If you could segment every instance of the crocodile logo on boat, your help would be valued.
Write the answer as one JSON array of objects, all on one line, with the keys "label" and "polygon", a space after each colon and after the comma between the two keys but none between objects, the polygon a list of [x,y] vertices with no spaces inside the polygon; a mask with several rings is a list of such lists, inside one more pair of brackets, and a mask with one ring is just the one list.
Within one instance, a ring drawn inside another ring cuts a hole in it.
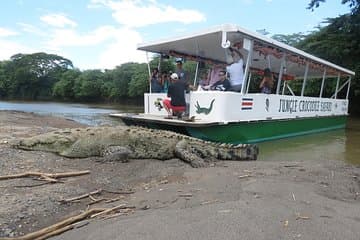
[{"label": "crocodile logo on boat", "polygon": [[156,108],[157,108],[160,112],[163,107],[162,103],[162,99],[161,98],[157,98],[155,102],[154,100],[154,104]]},{"label": "crocodile logo on boat", "polygon": [[198,102],[198,100],[195,106],[196,108],[196,113],[200,114],[203,113],[206,115],[208,115],[211,111],[213,107],[213,102],[214,104],[215,99],[213,99],[210,104],[209,108],[201,107]]}]

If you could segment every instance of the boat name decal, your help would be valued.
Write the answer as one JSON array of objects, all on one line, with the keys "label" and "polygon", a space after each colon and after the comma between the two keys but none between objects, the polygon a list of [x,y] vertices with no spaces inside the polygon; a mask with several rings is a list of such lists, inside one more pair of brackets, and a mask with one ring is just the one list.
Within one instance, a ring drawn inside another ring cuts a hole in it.
[{"label": "boat name decal", "polygon": [[242,110],[252,110],[253,104],[253,98],[242,98],[241,109]]},{"label": "boat name decal", "polygon": [[206,115],[208,115],[211,111],[213,107],[213,104],[215,100],[214,98],[211,102],[209,107],[207,108],[203,107],[202,108],[199,104],[197,100],[195,107],[196,107],[196,113],[200,114],[203,113]]},{"label": "boat name decal", "polygon": [[332,102],[327,101],[313,100],[308,100],[288,99],[280,99],[278,112],[287,112],[291,113],[296,112],[330,112],[332,109]]}]

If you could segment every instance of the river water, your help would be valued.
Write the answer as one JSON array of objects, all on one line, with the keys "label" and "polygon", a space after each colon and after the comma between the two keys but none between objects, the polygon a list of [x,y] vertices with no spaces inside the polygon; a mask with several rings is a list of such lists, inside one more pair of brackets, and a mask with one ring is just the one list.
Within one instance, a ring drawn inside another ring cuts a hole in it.
[{"label": "river water", "polygon": [[[267,142],[259,143],[260,152],[258,160],[262,161],[271,160],[290,160],[294,161],[299,160],[307,160],[316,159],[325,161],[329,159],[344,161],[356,165],[360,165],[360,118],[349,118],[346,129],[332,131],[321,133],[290,138]],[[29,112],[33,112],[39,114],[63,117],[74,120],[81,123],[94,126],[106,124],[114,125],[118,124],[122,124],[120,120],[108,117],[109,113],[116,112],[130,112],[134,113],[143,111],[142,107],[136,106],[113,104],[89,104],[67,103],[45,102],[18,102],[0,101],[0,110],[15,110]]]}]

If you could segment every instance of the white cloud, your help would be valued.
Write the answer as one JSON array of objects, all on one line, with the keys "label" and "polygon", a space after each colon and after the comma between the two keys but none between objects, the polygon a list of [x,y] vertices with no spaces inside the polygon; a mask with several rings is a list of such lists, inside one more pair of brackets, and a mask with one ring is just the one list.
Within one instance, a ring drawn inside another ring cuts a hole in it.
[{"label": "white cloud", "polygon": [[[40,51],[44,51],[48,53],[54,53],[67,58],[73,61],[75,65],[81,69],[111,69],[126,62],[146,62],[145,52],[136,50],[138,44],[142,41],[142,35],[134,29],[158,23],[175,22],[186,24],[196,22],[205,21],[205,15],[198,11],[190,9],[178,9],[172,6],[158,3],[156,0],[123,0],[119,1],[111,0],[91,0],[88,8],[105,8],[110,10],[116,25],[109,25],[99,26],[87,32],[80,32],[80,27],[76,28],[78,24],[65,14],[59,13],[54,13],[41,16],[40,20],[47,25],[43,30],[42,27],[25,23],[17,23],[23,33],[27,33],[39,37],[37,50],[31,49],[19,44],[2,41],[0,40],[0,46],[6,46],[7,52],[2,51],[0,57],[5,59],[10,57],[14,52],[29,53]],[[0,36],[5,35],[5,31],[0,28]],[[7,32],[6,35],[14,34],[16,32]]]},{"label": "white cloud", "polygon": [[2,40],[0,38],[0,44],[1,48],[0,55],[0,60],[9,60],[12,55],[19,53],[31,53],[36,52],[35,50],[21,44],[16,43],[12,41]]},{"label": "white cloud", "polygon": [[3,28],[0,27],[0,37],[6,37],[18,35],[20,33],[18,33],[14,31],[9,29]]},{"label": "white cloud", "polygon": [[47,36],[47,33],[44,31],[33,25],[26,23],[22,23],[20,22],[16,24],[19,26],[20,26],[22,31],[39,36]]},{"label": "white cloud", "polygon": [[66,26],[76,27],[77,25],[76,23],[68,18],[63,14],[47,14],[49,15],[45,15],[40,18],[43,22],[51,26],[56,27],[62,28]]},{"label": "white cloud", "polygon": [[115,41],[110,44],[106,48],[106,50],[101,53],[99,57],[99,68],[105,68],[110,69],[123,63],[128,62],[145,62],[146,58],[145,57],[145,52],[136,50],[136,45],[142,41],[140,34],[135,31],[128,29],[121,29],[116,32],[116,37]]},{"label": "white cloud", "polygon": [[168,5],[159,4],[156,0],[136,0],[132,1],[126,0],[119,1],[105,0],[92,0],[89,6],[93,8],[101,5],[110,8],[113,12],[112,17],[119,23],[128,27],[141,27],[159,23],[174,22],[178,22],[186,24],[197,22],[206,21],[205,15],[200,12],[195,10],[187,9],[178,9]]},{"label": "white cloud", "polygon": [[74,29],[55,29],[51,35],[51,39],[47,41],[47,46],[51,48],[67,47],[72,46],[89,46],[96,45],[102,43],[116,35],[117,29],[111,26],[102,26],[89,33],[81,34],[77,33]]},{"label": "white cloud", "polygon": [[[101,26],[90,32],[84,34],[80,34],[72,29],[56,29],[51,33],[51,37],[45,44],[47,51],[56,52],[60,52],[71,47],[75,47],[82,51],[88,49],[89,56],[73,56],[72,61],[80,63],[79,67],[82,69],[96,68],[103,68],[110,69],[116,66],[129,61],[140,62],[145,62],[144,53],[136,50],[136,45],[142,41],[141,35],[136,31],[126,28],[116,28],[112,26]],[[81,58],[91,58],[93,63],[92,67],[88,65],[86,66],[76,60]],[[95,49],[100,49],[100,53],[96,55]]]}]

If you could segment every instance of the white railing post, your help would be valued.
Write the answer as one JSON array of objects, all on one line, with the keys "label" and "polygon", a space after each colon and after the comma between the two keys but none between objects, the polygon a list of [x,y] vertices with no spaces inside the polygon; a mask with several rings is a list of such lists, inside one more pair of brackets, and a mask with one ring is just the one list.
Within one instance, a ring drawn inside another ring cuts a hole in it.
[{"label": "white railing post", "polygon": [[193,86],[195,86],[198,73],[199,63],[200,62],[197,62],[195,75],[194,80]]},{"label": "white railing post", "polygon": [[152,92],[151,89],[151,74],[150,63],[148,55],[148,53],[146,50],[146,56],[148,69],[149,77],[149,89],[150,87],[149,92],[151,93]]},{"label": "white railing post", "polygon": [[306,84],[308,73],[309,66],[309,62],[307,62],[305,70],[303,82],[302,87],[301,96],[305,95],[304,94]]},{"label": "white railing post", "polygon": [[346,99],[348,99],[349,94],[350,90],[351,80],[351,76],[349,76],[348,82],[348,86],[347,90]]},{"label": "white railing post", "polygon": [[282,92],[282,94],[283,96],[285,92],[285,88],[287,85],[287,81],[284,81]]},{"label": "white railing post", "polygon": [[321,86],[319,97],[319,98],[323,98],[322,97],[324,86],[326,75],[326,69],[325,67],[323,74]]},{"label": "white railing post", "polygon": [[[243,78],[243,83],[241,89],[241,94],[244,94],[245,87],[247,83],[247,77],[249,73],[250,66],[249,66],[251,62],[253,50],[253,40],[250,40],[249,52],[248,53],[246,64],[245,70]],[[246,40],[245,38],[244,40]]]},{"label": "white railing post", "polygon": [[338,73],[337,83],[336,84],[335,95],[335,99],[337,99],[337,95],[339,87],[340,75],[340,73]]},{"label": "white railing post", "polygon": [[281,61],[281,65],[280,66],[278,79],[276,91],[276,93],[278,96],[280,91],[281,81],[285,65],[286,54],[284,53],[283,57]]},{"label": "white railing post", "polygon": [[250,71],[249,76],[247,84],[246,93],[248,93],[249,89],[249,87],[252,75]]}]

